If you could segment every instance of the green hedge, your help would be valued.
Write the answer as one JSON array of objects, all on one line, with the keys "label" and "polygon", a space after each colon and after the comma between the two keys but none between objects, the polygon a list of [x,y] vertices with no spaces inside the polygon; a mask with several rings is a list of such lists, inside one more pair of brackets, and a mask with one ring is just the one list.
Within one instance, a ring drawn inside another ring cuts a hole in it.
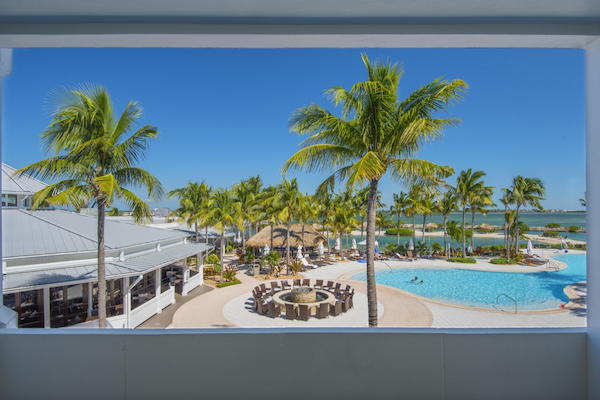
[{"label": "green hedge", "polygon": [[562,226],[558,223],[550,223],[546,225],[546,228],[551,228],[549,229],[555,228],[559,228]]},{"label": "green hedge", "polygon": [[541,234],[543,235],[541,236],[546,237],[561,237],[560,232],[556,231],[547,231]]},{"label": "green hedge", "polygon": [[476,260],[473,258],[452,257],[451,257],[447,259],[449,262],[464,263],[476,263]]},{"label": "green hedge", "polygon": [[505,257],[500,257],[502,258],[498,258],[490,260],[491,263],[493,264],[500,265],[517,264],[517,260],[515,259],[511,259],[509,263]]},{"label": "green hedge", "polygon": [[568,228],[569,232],[574,233],[579,231],[580,227],[576,226],[571,226]]},{"label": "green hedge", "polygon": [[229,286],[237,284],[239,284],[242,282],[238,279],[236,277],[233,281],[227,282],[218,283],[216,286],[218,288],[220,288]]},{"label": "green hedge", "polygon": [[[412,236],[413,233],[411,229],[401,228],[400,229],[400,236]],[[389,228],[391,229],[387,229],[385,232],[386,235],[391,235],[396,236],[398,233],[398,229],[396,228]]]}]

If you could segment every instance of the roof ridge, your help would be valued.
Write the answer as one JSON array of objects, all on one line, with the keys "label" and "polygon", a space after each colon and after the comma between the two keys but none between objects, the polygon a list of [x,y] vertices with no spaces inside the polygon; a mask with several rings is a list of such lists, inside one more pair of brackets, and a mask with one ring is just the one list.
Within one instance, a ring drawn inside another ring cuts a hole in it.
[{"label": "roof ridge", "polygon": [[[44,218],[40,214],[35,215],[36,213],[32,211],[28,211],[23,209],[19,209],[19,211],[31,216],[46,223],[57,227],[73,234],[94,242],[97,244],[98,242],[98,238],[91,238],[88,236],[57,223]],[[70,213],[63,210],[53,210],[47,212],[57,212]],[[105,248],[113,249],[113,247],[108,245],[105,243]],[[80,215],[82,214],[77,214]]]}]

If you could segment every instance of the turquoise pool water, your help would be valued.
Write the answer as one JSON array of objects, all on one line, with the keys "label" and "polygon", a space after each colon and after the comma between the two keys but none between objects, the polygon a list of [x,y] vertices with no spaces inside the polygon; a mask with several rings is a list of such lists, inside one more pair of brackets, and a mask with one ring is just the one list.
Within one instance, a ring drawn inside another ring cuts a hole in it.
[{"label": "turquoise pool water", "polygon": [[[450,268],[446,269],[430,268],[397,268],[385,270],[376,270],[376,282],[382,284],[397,288],[428,298],[449,303],[472,307],[512,309],[515,303],[501,295],[497,303],[497,298],[502,292],[518,301],[518,309],[525,310],[538,310],[556,308],[570,301],[563,291],[564,287],[570,284],[586,280],[586,259],[584,254],[562,254],[551,257],[566,263],[568,267],[560,271],[529,273],[513,273],[478,271]],[[350,279],[366,281],[366,273],[362,272],[352,276]],[[419,279],[416,283],[411,281],[416,275]]]}]

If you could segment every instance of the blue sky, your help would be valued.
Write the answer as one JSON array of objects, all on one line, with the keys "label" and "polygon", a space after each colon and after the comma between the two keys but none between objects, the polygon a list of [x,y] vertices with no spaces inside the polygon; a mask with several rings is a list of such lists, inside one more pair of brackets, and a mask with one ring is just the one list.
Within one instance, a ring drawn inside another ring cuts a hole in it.
[{"label": "blue sky", "polygon": [[[578,200],[585,190],[584,50],[517,49],[146,49],[15,49],[13,56],[13,73],[3,81],[2,160],[17,169],[46,157],[40,146],[39,135],[50,122],[47,100],[49,91],[64,86],[73,87],[83,83],[101,84],[108,89],[119,112],[132,100],[137,100],[146,112],[140,123],[156,125],[160,134],[140,166],[152,172],[168,190],[184,186],[187,181],[204,180],[214,187],[226,187],[258,173],[266,185],[281,181],[281,164],[297,150],[302,138],[288,131],[287,122],[292,111],[312,102],[335,111],[322,92],[333,86],[349,87],[367,77],[359,54],[365,52],[371,60],[382,58],[403,64],[405,72],[400,85],[400,98],[439,77],[464,79],[470,87],[463,101],[451,109],[452,116],[462,119],[460,126],[447,129],[442,140],[425,146],[419,157],[440,164],[452,166],[456,172],[470,168],[487,172],[486,183],[496,187],[495,199],[500,197],[499,187],[508,187],[514,175],[537,176],[545,182],[547,190],[546,208],[582,209]],[[320,174],[295,174],[303,191],[312,193],[325,176]],[[401,191],[400,187],[385,178],[380,185],[384,203],[391,204],[392,193]],[[150,207],[164,206],[175,207],[177,201],[166,199]],[[455,176],[447,180],[453,185]]]}]

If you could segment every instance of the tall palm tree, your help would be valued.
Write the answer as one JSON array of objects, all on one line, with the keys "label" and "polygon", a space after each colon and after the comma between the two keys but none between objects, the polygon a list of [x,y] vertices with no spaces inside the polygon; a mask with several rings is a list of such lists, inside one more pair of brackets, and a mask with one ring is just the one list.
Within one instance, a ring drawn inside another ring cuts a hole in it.
[{"label": "tall palm tree", "polygon": [[397,215],[397,246],[400,246],[400,236],[401,220],[401,216],[407,209],[410,205],[408,199],[408,194],[401,191],[399,195],[394,193],[393,196],[394,204],[390,208],[390,212]]},{"label": "tall palm tree", "polygon": [[257,213],[261,218],[266,220],[271,227],[270,244],[270,248],[273,249],[274,227],[280,223],[279,214],[280,210],[278,208],[279,205],[274,203],[274,198],[277,191],[277,187],[270,185],[268,187],[263,189],[259,197],[258,208]]},{"label": "tall palm tree", "polygon": [[407,217],[411,218],[412,222],[412,239],[414,244],[416,245],[415,215],[419,212],[419,187],[416,185],[412,185],[410,188],[407,199],[408,205],[405,211]]},{"label": "tall palm tree", "polygon": [[342,234],[346,233],[346,248],[349,249],[349,234],[354,228],[358,227],[358,221],[355,217],[357,212],[350,201],[339,201],[334,207],[331,220],[334,230],[334,235],[339,235],[341,240]]},{"label": "tall palm tree", "polygon": [[467,86],[461,79],[450,82],[437,79],[415,91],[404,101],[399,100],[397,91],[402,72],[399,66],[383,62],[371,63],[365,54],[362,58],[367,70],[368,80],[354,85],[350,91],[335,86],[326,92],[336,106],[342,104],[341,118],[314,104],[295,110],[290,121],[291,131],[312,135],[302,142],[302,149],[285,162],[282,169],[284,173],[295,170],[334,172],[320,185],[318,191],[333,187],[336,181],[345,181],[349,189],[369,183],[369,193],[367,205],[367,261],[366,265],[369,317],[369,326],[377,327],[377,299],[374,269],[376,195],[379,182],[389,170],[393,180],[402,183],[421,177],[436,177],[442,179],[454,172],[450,167],[444,167],[414,157],[424,143],[439,139],[445,126],[457,124],[458,120],[453,118],[435,118],[438,111],[446,111],[448,106],[460,98]]},{"label": "tall palm tree", "polygon": [[426,242],[425,241],[426,219],[428,215],[433,215],[435,208],[435,204],[432,197],[428,196],[429,195],[424,195],[419,199],[418,206],[419,213],[423,215],[422,234],[422,243]]},{"label": "tall palm tree", "polygon": [[[250,228],[253,221],[257,213],[258,204],[257,199],[249,180],[243,180],[232,187],[232,188],[236,202],[240,203],[240,210],[244,218],[244,220]],[[245,229],[241,228],[241,237],[242,241],[241,245],[244,252],[245,252]],[[244,227],[246,224],[242,223]]]},{"label": "tall palm tree", "polygon": [[318,213],[322,221],[322,227],[326,233],[328,254],[330,253],[329,232],[328,225],[334,205],[333,194],[328,191],[324,191],[314,195],[313,198],[317,201],[318,205]]},{"label": "tall palm tree", "polygon": [[366,210],[367,212],[366,206],[367,206],[369,190],[369,186],[365,186],[365,187],[356,191],[354,198],[354,205],[357,210],[357,213],[360,217],[361,241],[363,240],[364,232],[364,219],[367,215]]},{"label": "tall palm tree", "polygon": [[493,187],[489,186],[482,186],[478,191],[473,193],[469,198],[468,203],[472,218],[471,225],[471,245],[474,249],[475,245],[474,238],[474,220],[476,212],[480,212],[483,216],[487,215],[487,207],[491,207],[496,206],[491,197],[493,194]]},{"label": "tall palm tree", "polygon": [[378,210],[376,213],[376,224],[378,227],[379,234],[378,235],[378,239],[379,241],[381,235],[381,231],[392,224],[393,222],[390,215],[386,214],[387,213],[383,210]]},{"label": "tall palm tree", "polygon": [[[202,181],[201,183],[195,182],[188,182],[186,186],[182,188],[173,189],[167,193],[168,197],[178,197],[181,206],[170,214],[177,217],[180,222],[184,222],[189,226],[194,225],[195,229],[195,240],[199,243],[199,225],[206,225],[206,217],[211,194],[211,188]],[[208,236],[204,239],[208,242]]]},{"label": "tall palm tree", "polygon": [[301,205],[303,196],[299,189],[295,178],[290,181],[284,178],[284,180],[277,186],[277,192],[274,197],[273,201],[279,211],[278,216],[279,219],[287,222],[286,251],[286,264],[290,264],[290,232],[292,220],[296,217]]},{"label": "tall palm tree", "polygon": [[449,221],[448,226],[447,224],[448,232],[448,236],[450,237],[451,245],[452,249],[453,247],[453,242],[455,241],[460,244],[462,237],[463,239],[463,229],[458,223],[458,221]]},{"label": "tall palm tree", "polygon": [[535,208],[544,210],[540,202],[540,201],[545,199],[545,195],[546,193],[544,185],[541,179],[534,177],[529,177],[517,176],[513,178],[512,192],[516,209],[515,223],[516,227],[516,236],[515,253],[519,252],[519,211],[521,206],[526,206],[530,205]]},{"label": "tall palm tree", "polygon": [[501,188],[503,195],[499,200],[502,205],[504,205],[505,209],[504,213],[505,217],[504,236],[504,240],[506,259],[510,261],[510,253],[509,232],[512,221],[511,215],[509,213],[509,206],[514,203],[514,199],[512,195],[512,191],[506,188]]},{"label": "tall palm tree", "polygon": [[219,232],[221,237],[220,246],[220,259],[221,265],[220,282],[223,282],[224,259],[225,247],[225,231],[227,227],[234,227],[239,229],[243,229],[243,215],[241,211],[240,203],[236,201],[233,192],[230,190],[219,188],[213,194],[210,203],[210,210],[208,219],[211,223]]},{"label": "tall palm tree", "polygon": [[446,190],[443,194],[439,199],[437,203],[437,211],[441,213],[444,219],[444,252],[446,252],[447,246],[447,220],[450,214],[454,211],[458,210],[457,198],[455,189],[451,186],[447,186]]},{"label": "tall palm tree", "polygon": [[[246,180],[247,184],[247,188],[250,194],[258,204],[262,201],[261,194],[263,194],[262,185],[262,181],[259,175],[249,178]],[[258,233],[260,226],[260,206],[252,211],[250,215],[249,233],[248,237],[250,238],[252,235],[252,230],[251,226],[254,222],[255,226],[256,233]]]},{"label": "tall palm tree", "polygon": [[125,187],[129,186],[145,188],[152,199],[159,199],[164,193],[163,187],[157,179],[145,170],[135,167],[136,163],[144,158],[150,140],[158,136],[157,127],[145,125],[133,133],[130,133],[143,110],[136,102],[130,102],[120,115],[116,114],[109,93],[101,86],[89,85],[70,90],[65,88],[54,93],[51,125],[41,134],[43,146],[47,152],[53,152],[55,156],[17,170],[16,175],[25,174],[51,181],[62,179],[37,192],[31,209],[35,209],[47,202],[63,206],[86,203],[92,198],[98,209],[97,237],[98,241],[98,319],[100,328],[106,328],[106,288],[104,230],[106,208],[111,206],[118,199],[124,201],[133,212],[133,220],[139,224],[152,219],[151,212],[146,203]]},{"label": "tall palm tree", "polygon": [[466,210],[470,200],[474,194],[480,191],[484,186],[484,182],[480,179],[486,175],[484,171],[472,171],[472,169],[468,169],[467,171],[462,170],[457,178],[456,189],[456,193],[460,206],[462,209],[462,233],[463,237],[462,242],[462,258],[466,257],[466,236],[465,222]]}]

